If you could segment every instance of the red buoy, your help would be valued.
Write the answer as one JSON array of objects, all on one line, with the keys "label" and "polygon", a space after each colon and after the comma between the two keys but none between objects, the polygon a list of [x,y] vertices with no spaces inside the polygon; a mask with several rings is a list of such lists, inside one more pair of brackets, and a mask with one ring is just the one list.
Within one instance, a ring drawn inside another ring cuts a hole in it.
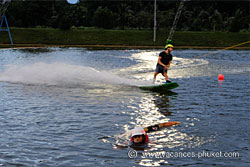
[{"label": "red buoy", "polygon": [[219,74],[218,76],[218,80],[221,81],[225,80],[224,79],[224,75],[223,74]]}]

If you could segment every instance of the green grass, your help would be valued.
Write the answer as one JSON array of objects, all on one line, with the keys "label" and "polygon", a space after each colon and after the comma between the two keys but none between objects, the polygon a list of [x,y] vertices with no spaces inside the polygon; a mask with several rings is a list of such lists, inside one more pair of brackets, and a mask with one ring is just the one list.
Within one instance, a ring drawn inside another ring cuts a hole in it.
[{"label": "green grass", "polygon": [[[154,44],[153,39],[153,30],[109,30],[90,28],[75,28],[68,31],[64,31],[56,29],[48,28],[11,28],[11,33],[13,38],[14,44],[28,44],[32,45],[36,44],[55,45],[115,45],[138,46],[161,46],[165,45],[166,38],[168,37],[169,32],[165,30],[157,30],[157,40]],[[238,44],[250,40],[250,32],[231,33],[225,32],[192,32],[176,31],[173,37],[173,41],[176,46],[184,46],[207,47],[226,47]],[[10,44],[9,38],[7,32],[0,32],[0,44]],[[246,47],[250,47],[250,43],[243,46]]]}]

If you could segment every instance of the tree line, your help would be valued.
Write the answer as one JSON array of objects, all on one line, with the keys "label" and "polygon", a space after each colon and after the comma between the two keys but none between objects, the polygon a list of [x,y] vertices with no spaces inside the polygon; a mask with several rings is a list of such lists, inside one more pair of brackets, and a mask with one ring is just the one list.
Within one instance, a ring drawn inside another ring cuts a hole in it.
[{"label": "tree line", "polygon": [[[109,29],[129,29],[133,28],[138,29],[153,29],[154,9],[154,0],[107,1],[102,0],[96,1],[80,1],[78,4],[72,5],[64,1],[51,0],[53,1],[13,1],[10,5],[6,14],[10,26],[15,27],[49,27],[58,28],[64,30],[68,30],[72,27],[95,27]],[[188,31],[222,31],[228,32],[250,31],[249,1],[186,1],[179,22],[177,26],[177,30]],[[179,1],[167,1],[157,0],[157,28],[170,29],[173,23],[175,15],[178,9]]]}]

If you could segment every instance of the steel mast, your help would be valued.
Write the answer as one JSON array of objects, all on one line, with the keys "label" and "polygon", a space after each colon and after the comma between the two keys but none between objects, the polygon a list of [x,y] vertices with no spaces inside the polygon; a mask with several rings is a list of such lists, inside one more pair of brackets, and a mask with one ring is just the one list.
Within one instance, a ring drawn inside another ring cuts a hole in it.
[{"label": "steel mast", "polygon": [[[10,31],[8,24],[7,19],[5,15],[5,13],[11,1],[12,0],[0,0],[0,21],[1,19],[0,26],[0,31],[6,31],[8,32],[11,44],[12,46],[13,44],[13,42]],[[2,29],[2,26],[4,21],[5,21],[6,27],[6,29]]]}]

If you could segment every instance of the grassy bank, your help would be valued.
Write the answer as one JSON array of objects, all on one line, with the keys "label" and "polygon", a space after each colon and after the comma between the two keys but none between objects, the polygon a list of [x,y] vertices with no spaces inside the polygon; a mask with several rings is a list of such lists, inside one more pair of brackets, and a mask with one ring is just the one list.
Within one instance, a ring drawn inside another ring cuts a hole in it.
[{"label": "grassy bank", "polygon": [[[164,30],[157,30],[157,41],[155,42],[152,41],[153,37],[153,30],[115,30],[93,29],[88,28],[86,29],[78,29],[76,28],[68,31],[64,31],[56,29],[46,28],[11,28],[11,32],[14,43],[17,46],[32,46],[55,45],[67,45],[65,46],[73,45],[86,46],[90,45],[92,46],[99,45],[103,46],[108,45],[122,46],[143,47],[143,46],[154,47],[156,48],[165,45],[166,38],[168,37],[169,32]],[[173,39],[175,45],[183,48],[196,47],[210,48],[217,47],[226,47],[238,44],[250,40],[250,32],[233,33],[223,32],[175,32]],[[7,32],[0,32],[0,47],[9,46],[3,44],[9,44],[9,38]],[[250,44],[247,44],[242,46],[242,47],[246,48],[250,47]]]}]

